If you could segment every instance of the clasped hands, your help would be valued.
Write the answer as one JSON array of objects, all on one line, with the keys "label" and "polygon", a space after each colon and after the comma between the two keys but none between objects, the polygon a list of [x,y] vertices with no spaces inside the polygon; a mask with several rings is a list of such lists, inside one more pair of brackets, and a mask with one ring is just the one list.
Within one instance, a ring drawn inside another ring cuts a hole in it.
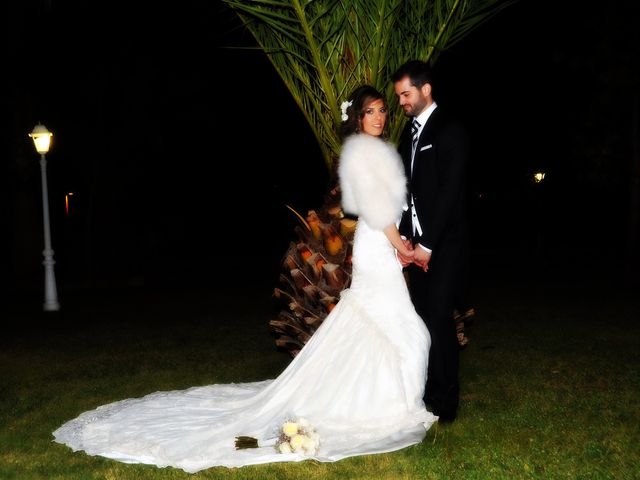
[{"label": "clasped hands", "polygon": [[423,271],[428,271],[428,265],[431,257],[431,253],[427,251],[423,248],[414,248],[414,247],[409,239],[403,239],[404,246],[413,254],[409,256],[403,255],[400,251],[396,251],[398,259],[403,268],[406,267],[412,263],[414,263],[424,270]]}]

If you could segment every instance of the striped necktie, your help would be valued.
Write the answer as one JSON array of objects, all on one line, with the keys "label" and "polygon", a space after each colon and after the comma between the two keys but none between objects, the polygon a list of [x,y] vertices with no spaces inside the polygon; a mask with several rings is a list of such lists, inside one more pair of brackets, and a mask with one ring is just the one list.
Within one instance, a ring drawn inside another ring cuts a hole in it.
[{"label": "striped necktie", "polygon": [[413,149],[415,149],[418,139],[418,133],[420,125],[420,123],[414,118],[412,121],[411,127],[412,141],[412,145]]}]

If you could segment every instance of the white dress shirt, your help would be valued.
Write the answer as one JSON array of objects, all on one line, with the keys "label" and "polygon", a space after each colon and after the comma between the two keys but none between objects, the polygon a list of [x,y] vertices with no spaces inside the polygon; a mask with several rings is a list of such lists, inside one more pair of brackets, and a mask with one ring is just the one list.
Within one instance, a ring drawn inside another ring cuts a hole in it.
[{"label": "white dress shirt", "polygon": [[[436,109],[437,105],[434,101],[429,107],[422,112],[415,118],[420,124],[417,135],[420,136],[424,127],[433,111]],[[422,230],[416,211],[412,195],[411,197],[411,206],[410,204],[413,231],[422,236]],[[412,150],[411,167],[411,173],[413,169],[415,154],[418,142],[417,141]],[[418,245],[430,253],[432,250],[418,243]]]}]

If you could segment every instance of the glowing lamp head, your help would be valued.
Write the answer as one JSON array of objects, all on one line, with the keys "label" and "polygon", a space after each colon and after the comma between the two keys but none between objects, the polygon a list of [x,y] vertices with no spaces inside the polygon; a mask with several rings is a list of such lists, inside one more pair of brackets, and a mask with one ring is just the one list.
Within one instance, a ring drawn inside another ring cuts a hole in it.
[{"label": "glowing lamp head", "polygon": [[543,181],[545,177],[545,173],[543,172],[537,172],[533,174],[533,179],[535,183],[539,183]]},{"label": "glowing lamp head", "polygon": [[33,139],[37,152],[41,154],[46,154],[49,150],[50,146],[51,138],[53,134],[47,130],[45,126],[39,123],[39,124],[35,126],[33,131],[28,135]]}]

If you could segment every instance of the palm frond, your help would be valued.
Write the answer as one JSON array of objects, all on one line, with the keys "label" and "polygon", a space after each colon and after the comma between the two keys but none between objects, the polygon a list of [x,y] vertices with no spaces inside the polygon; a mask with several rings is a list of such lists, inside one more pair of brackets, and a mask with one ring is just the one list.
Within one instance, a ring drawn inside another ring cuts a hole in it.
[{"label": "palm frond", "polygon": [[[222,0],[237,13],[242,22],[268,57],[303,114],[316,138],[327,167],[332,173],[334,161],[339,156],[340,142],[337,131],[340,120],[339,105],[356,86],[367,82],[392,97],[393,91],[389,83],[390,75],[405,61],[412,58],[435,62],[440,53],[460,41],[476,28],[517,0],[299,0],[281,1],[259,0]],[[403,114],[390,116],[392,141],[397,141],[404,121]]]}]

